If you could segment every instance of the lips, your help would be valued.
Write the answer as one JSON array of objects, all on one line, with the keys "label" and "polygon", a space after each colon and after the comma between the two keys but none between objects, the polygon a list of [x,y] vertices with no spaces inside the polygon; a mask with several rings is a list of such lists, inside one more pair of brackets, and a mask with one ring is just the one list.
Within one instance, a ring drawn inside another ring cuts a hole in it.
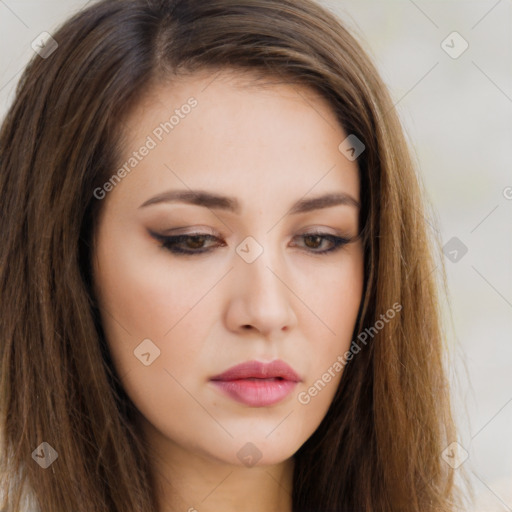
[{"label": "lips", "polygon": [[279,359],[268,363],[264,363],[256,361],[249,361],[235,366],[218,375],[211,378],[211,380],[218,381],[228,381],[244,379],[265,379],[280,378],[288,381],[299,382],[301,379],[293,369],[287,364]]},{"label": "lips", "polygon": [[264,363],[256,361],[250,361],[237,365],[210,379],[214,386],[224,394],[237,401],[252,407],[266,407],[279,402],[289,395],[301,379],[295,371],[287,364],[279,359],[268,363]]}]

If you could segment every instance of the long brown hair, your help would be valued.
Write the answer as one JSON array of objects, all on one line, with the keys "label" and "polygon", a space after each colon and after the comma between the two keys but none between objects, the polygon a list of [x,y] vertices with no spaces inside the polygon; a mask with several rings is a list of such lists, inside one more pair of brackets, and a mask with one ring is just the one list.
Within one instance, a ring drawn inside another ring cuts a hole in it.
[{"label": "long brown hair", "polygon": [[[425,225],[422,192],[392,101],[375,68],[359,44],[336,17],[310,0],[103,0],[77,14],[52,35],[59,46],[48,58],[34,56],[22,77],[0,133],[0,222],[3,238],[0,246],[1,488],[7,510],[18,510],[21,497],[32,498],[42,512],[104,512],[153,511],[157,509],[150,462],[135,423],[134,407],[124,391],[111,361],[91,284],[91,242],[102,202],[95,199],[94,189],[111,177],[119,161],[123,120],[150,87],[186,73],[227,69],[309,86],[327,98],[346,133],[356,135],[366,146],[358,161],[361,189],[365,271],[364,294],[353,337],[373,326],[395,302],[402,306],[394,321],[386,322],[345,368],[336,396],[322,424],[295,454],[293,511],[398,512],[454,511],[456,504],[452,469],[441,459],[441,452],[455,437],[443,360],[444,345],[435,277],[435,246]],[[59,454],[56,462],[45,470],[33,461],[32,452],[45,441]]]}]

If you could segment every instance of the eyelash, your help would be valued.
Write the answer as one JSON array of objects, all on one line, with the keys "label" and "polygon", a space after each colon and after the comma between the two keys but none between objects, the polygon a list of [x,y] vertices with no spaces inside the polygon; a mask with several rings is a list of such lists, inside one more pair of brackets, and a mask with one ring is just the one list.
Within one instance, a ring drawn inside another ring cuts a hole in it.
[{"label": "eyelash", "polygon": [[[186,250],[177,247],[177,244],[185,242],[191,239],[198,238],[206,240],[218,240],[218,237],[204,233],[194,233],[171,236],[160,235],[156,233],[150,232],[151,236],[158,240],[163,248],[177,255],[197,255],[210,252],[213,248],[194,250]],[[308,252],[315,254],[326,254],[333,253],[339,250],[345,245],[351,242],[352,239],[345,238],[326,233],[314,232],[297,235],[302,238],[313,237],[318,237],[322,238],[321,244],[324,239],[329,241],[334,245],[329,249],[318,251],[312,250]]]}]

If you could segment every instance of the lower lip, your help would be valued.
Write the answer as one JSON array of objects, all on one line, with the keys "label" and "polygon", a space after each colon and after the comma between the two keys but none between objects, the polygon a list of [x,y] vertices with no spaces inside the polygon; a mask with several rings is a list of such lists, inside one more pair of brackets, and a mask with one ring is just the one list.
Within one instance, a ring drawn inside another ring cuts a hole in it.
[{"label": "lower lip", "polygon": [[272,405],[279,402],[289,395],[298,382],[279,379],[239,379],[241,380],[219,381],[210,381],[214,384],[230,397],[237,401],[252,407],[263,407]]}]

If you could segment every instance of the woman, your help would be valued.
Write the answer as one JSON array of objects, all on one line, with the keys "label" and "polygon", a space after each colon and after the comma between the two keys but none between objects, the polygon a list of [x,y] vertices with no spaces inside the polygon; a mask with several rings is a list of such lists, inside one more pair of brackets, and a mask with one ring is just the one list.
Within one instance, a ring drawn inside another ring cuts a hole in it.
[{"label": "woman", "polygon": [[77,14],[53,35],[52,51],[33,59],[22,78],[1,132],[2,312],[2,484],[6,510],[18,510],[20,496],[33,511],[69,511],[285,510],[292,511],[453,511],[457,505],[452,469],[441,454],[456,439],[443,366],[443,342],[433,270],[435,264],[424,221],[420,189],[392,102],[375,69],[359,45],[334,16],[309,0],[180,1],[176,0],[104,0]]}]

